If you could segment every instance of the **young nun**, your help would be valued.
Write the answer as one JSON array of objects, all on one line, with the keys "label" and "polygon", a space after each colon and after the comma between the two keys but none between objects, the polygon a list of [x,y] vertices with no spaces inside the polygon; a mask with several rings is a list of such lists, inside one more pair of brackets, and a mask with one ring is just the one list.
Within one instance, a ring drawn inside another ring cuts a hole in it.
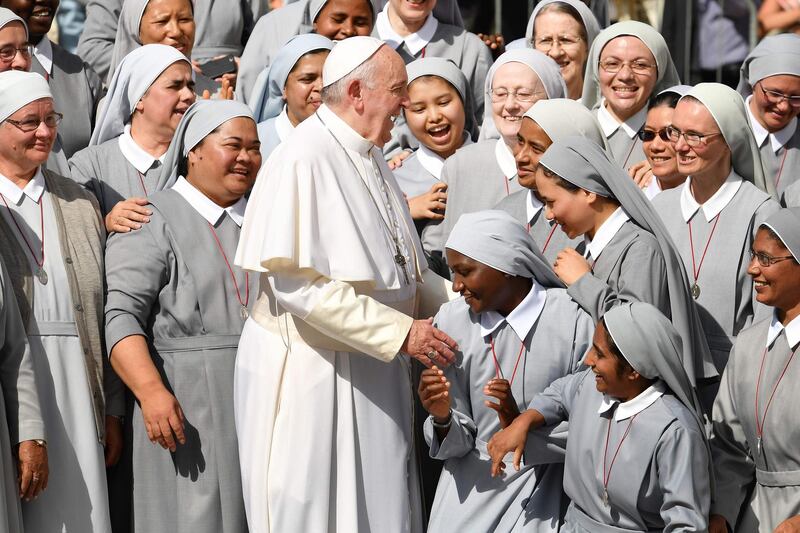
[{"label": "young nun", "polygon": [[135,532],[172,531],[239,533],[247,531],[233,414],[233,373],[237,343],[257,289],[257,280],[232,264],[249,191],[253,184],[261,162],[256,126],[248,106],[232,101],[206,101],[195,104],[183,117],[163,164],[163,181],[171,187],[150,196],[151,221],[139,231],[113,234],[106,247],[106,272],[107,292],[105,332],[112,365],[137,399],[133,416],[133,520]]},{"label": "young nun", "polygon": [[407,64],[417,59],[427,57],[439,57],[450,60],[464,73],[475,102],[475,115],[479,121],[484,115],[483,87],[492,62],[491,52],[477,36],[461,27],[452,25],[440,20],[432,13],[437,0],[423,0],[419,2],[411,2],[407,0],[388,0],[382,11],[377,14],[373,35],[382,40],[398,52]]},{"label": "young nun", "polygon": [[333,41],[337,41],[358,35],[363,36],[370,35],[373,29],[376,10],[370,0],[302,0],[269,12],[259,19],[244,49],[239,66],[236,95],[238,100],[249,103],[256,97],[254,90],[257,79],[263,70],[270,65],[282,47],[294,36],[309,33],[317,33]]},{"label": "young nun", "polygon": [[584,81],[582,103],[590,109],[596,110],[599,122],[608,140],[614,159],[625,169],[645,159],[641,141],[637,136],[646,119],[648,101],[652,95],[680,83],[679,78],[664,38],[652,26],[636,21],[627,21],[614,24],[601,32],[594,41],[590,50]]},{"label": "young nun", "polygon": [[408,78],[409,103],[403,112],[410,133],[419,142],[419,147],[393,171],[399,186],[407,198],[412,217],[420,234],[429,220],[442,220],[445,205],[447,185],[441,181],[445,160],[463,146],[471,144],[477,136],[477,126],[473,111],[473,99],[464,75],[455,64],[448,60],[435,57],[426,57],[414,61],[407,66]]},{"label": "young nun", "polygon": [[659,93],[651,99],[648,105],[647,117],[643,128],[638,132],[638,136],[641,141],[646,160],[634,165],[628,169],[628,173],[643,190],[646,196],[651,200],[661,191],[677,187],[685,181],[686,177],[680,173],[677,160],[677,154],[668,134],[667,128],[671,125],[675,107],[681,97],[692,88],[688,86],[680,85],[665,90]]},{"label": "young nun", "polygon": [[559,450],[538,455],[534,463],[502,480],[492,478],[485,445],[494,433],[505,427],[541,392],[552,382],[577,370],[591,341],[594,322],[570,298],[523,226],[503,211],[489,210],[462,215],[447,242],[448,263],[454,272],[453,289],[463,296],[441,307],[433,322],[448,331],[459,344],[455,363],[443,371],[435,367],[423,371],[418,393],[430,416],[425,420],[424,431],[431,457],[444,461],[429,524],[430,531],[558,531],[566,500],[562,493],[563,457]]},{"label": "young nun", "polygon": [[[444,245],[450,232],[461,214],[492,208],[504,197],[521,189],[516,177],[516,166],[511,148],[516,144],[516,138],[522,116],[537,100],[551,98],[563,98],[567,92],[557,64],[542,53],[531,49],[519,49],[504,53],[492,66],[486,80],[486,108],[492,110],[484,119],[480,142],[462,148],[446,160],[440,180],[448,185],[447,209],[442,220],[427,226],[422,235],[423,247],[430,253],[444,255]],[[490,125],[500,138],[483,137]]]},{"label": "young nun", "polygon": [[186,57],[191,57],[195,41],[196,29],[193,0],[123,0],[116,31],[107,81],[109,85],[120,63],[132,51],[146,44],[162,44],[174,47]]},{"label": "young nun", "polygon": [[746,113],[742,99],[734,90],[720,84],[704,83],[696,86],[678,101],[668,132],[677,153],[679,171],[688,178],[682,186],[659,193],[653,200],[653,205],[660,216],[679,252],[692,288],[692,295],[700,312],[703,327],[718,371],[724,369],[733,341],[740,330],[750,324],[758,306],[753,300],[753,281],[747,274],[748,253],[759,224],[779,208],[778,204],[756,185],[764,186],[764,178],[759,160],[759,153],[751,132],[746,127]]},{"label": "young nun", "polygon": [[527,44],[551,57],[558,63],[567,86],[569,98],[579,100],[582,96],[585,69],[592,43],[601,30],[600,24],[588,6],[582,0],[544,0],[537,3],[529,20],[525,37]]},{"label": "young nun", "polygon": [[782,197],[787,188],[798,181],[800,172],[800,130],[797,126],[800,112],[800,36],[792,33],[765,37],[750,53],[742,64],[739,82],[737,89],[746,100],[747,116],[758,146],[766,182],[774,187],[773,197],[777,199]]},{"label": "young nun", "polygon": [[101,333],[105,235],[95,198],[71,180],[42,167],[54,141],[59,120],[49,86],[43,77],[31,72],[9,71],[0,74],[0,258],[8,269],[33,356],[36,384],[47,434],[49,474],[48,488],[37,500],[23,502],[24,527],[26,532],[41,533],[56,531],[105,533],[110,529],[105,466],[114,466],[123,448],[120,418],[124,413],[123,389],[106,359]]},{"label": "young nun", "polygon": [[553,142],[571,136],[585,137],[605,147],[606,141],[594,115],[578,102],[566,99],[554,99],[537,101],[524,115],[520,126],[514,151],[519,183],[524,189],[511,194],[499,202],[495,208],[510,212],[519,222],[525,225],[545,257],[551,265],[559,252],[566,247],[576,248],[582,254],[585,244],[579,239],[571,239],[562,231],[558,231],[558,225],[552,220],[547,220],[543,203],[536,191],[536,169],[543,154]]},{"label": "young nun", "polygon": [[800,379],[800,362],[794,360],[800,341],[800,277],[800,208],[791,208],[778,211],[760,225],[752,245],[748,272],[755,282],[756,298],[773,309],[772,314],[740,332],[733,346],[714,407],[711,448],[715,469],[716,491],[711,508],[711,532],[724,533],[730,528],[736,532],[796,531],[800,524],[800,457],[797,445],[800,429],[800,419],[797,408],[797,384]]},{"label": "young nun", "polygon": [[514,452],[513,465],[516,471],[538,457],[525,451],[527,442],[544,440],[542,432],[565,420],[569,420],[564,471],[564,490],[571,501],[562,533],[633,533],[655,531],[707,532],[712,485],[710,455],[703,427],[703,413],[683,364],[685,356],[680,336],[667,318],[654,307],[644,302],[632,302],[608,310],[595,330],[592,346],[584,361],[588,369],[557,380],[530,402],[528,410],[519,415],[511,425],[492,437],[488,445],[494,475],[501,475],[507,466],[504,459],[508,452]]},{"label": "young nun", "polygon": [[285,140],[297,125],[315,112],[321,103],[322,75],[322,67],[334,43],[326,37],[314,33],[299,35],[293,38],[278,52],[273,63],[264,69],[259,76],[254,89],[254,97],[251,104],[258,127],[262,156],[264,161],[280,143]]},{"label": "young nun", "polygon": [[558,253],[554,265],[555,272],[568,288],[568,294],[597,321],[610,309],[625,302],[642,301],[652,304],[673,321],[683,340],[686,371],[694,385],[698,379],[716,376],[695,305],[690,296],[688,279],[681,266],[681,257],[653,207],[640,190],[604,149],[591,140],[580,137],[569,137],[553,143],[541,158],[536,173],[536,189],[546,205],[548,218],[554,220],[571,239],[583,235],[586,243],[586,252],[582,255],[569,247]]},{"label": "young nun", "polygon": [[89,147],[76,154],[70,161],[72,177],[95,195],[98,200],[108,232],[125,232],[140,228],[150,214],[146,197],[165,186],[159,181],[163,160],[179,122],[195,98],[191,64],[184,55],[173,47],[159,44],[149,44],[134,50],[123,59],[112,79]]}]

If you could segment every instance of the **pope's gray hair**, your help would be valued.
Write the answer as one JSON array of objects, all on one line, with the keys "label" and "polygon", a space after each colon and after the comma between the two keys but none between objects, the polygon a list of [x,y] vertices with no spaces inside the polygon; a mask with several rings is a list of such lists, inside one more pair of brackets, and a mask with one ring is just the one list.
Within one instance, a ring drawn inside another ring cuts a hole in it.
[{"label": "pope's gray hair", "polygon": [[357,67],[347,75],[328,86],[322,89],[321,96],[323,103],[329,106],[334,106],[339,104],[344,101],[346,97],[347,87],[352,81],[359,81],[369,89],[374,89],[374,81],[379,72],[380,63],[376,58],[377,54],[374,55]]}]

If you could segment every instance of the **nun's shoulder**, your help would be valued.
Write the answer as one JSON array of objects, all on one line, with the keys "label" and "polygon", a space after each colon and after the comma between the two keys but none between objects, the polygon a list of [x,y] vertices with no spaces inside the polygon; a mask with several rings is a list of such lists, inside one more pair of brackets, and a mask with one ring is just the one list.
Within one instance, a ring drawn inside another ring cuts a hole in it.
[{"label": "nun's shoulder", "polygon": [[662,439],[666,436],[673,436],[679,441],[685,441],[691,446],[698,446],[705,450],[705,436],[702,431],[693,412],[674,395],[668,392],[663,395],[654,405],[658,410],[663,412],[664,421],[666,425]]},{"label": "nun's shoulder", "polygon": [[674,209],[680,202],[682,191],[684,185],[679,185],[679,186],[661,191],[651,200],[653,206],[660,214],[662,210]]},{"label": "nun's shoulder", "polygon": [[51,193],[55,195],[62,200],[69,203],[87,203],[86,208],[93,208],[99,216],[100,210],[98,202],[94,195],[73,179],[54,172],[46,168],[41,168]]},{"label": "nun's shoulder", "polygon": [[417,176],[419,172],[421,164],[420,164],[418,156],[418,150],[414,150],[405,160],[403,160],[401,165],[392,171],[395,176],[401,178],[405,177],[412,178]]},{"label": "nun's shoulder", "polygon": [[495,209],[504,211],[513,214],[517,211],[518,206],[523,205],[527,199],[529,191],[528,189],[522,189],[524,190],[517,191],[503,198],[494,208]]},{"label": "nun's shoulder", "polygon": [[450,46],[454,46],[465,51],[477,51],[477,53],[483,53],[484,49],[490,56],[491,54],[488,48],[477,35],[464,29],[464,28],[440,22],[434,35],[433,40],[438,41],[443,41]]},{"label": "nun's shoulder", "polygon": [[451,156],[446,160],[445,165],[451,167],[470,168],[472,169],[484,167],[488,162],[496,162],[494,154],[497,139],[489,139],[462,146]]},{"label": "nun's shoulder", "polygon": [[83,166],[88,165],[99,167],[107,166],[103,164],[106,163],[122,154],[119,148],[119,138],[117,137],[106,141],[98,145],[91,145],[75,153],[69,160],[70,164],[74,164]]},{"label": "nun's shoulder", "polygon": [[436,315],[434,321],[439,329],[447,332],[452,331],[460,331],[472,324],[479,324],[479,316],[472,312],[469,306],[465,301],[463,297],[459,297],[442,305]]},{"label": "nun's shoulder", "polygon": [[[734,348],[758,345],[766,341],[766,336],[772,320],[772,315],[770,315],[761,319],[740,330],[734,342]],[[755,354],[747,353],[741,353],[736,357],[752,358]],[[732,352],[736,352],[735,348]]]},{"label": "nun's shoulder", "polygon": [[786,207],[796,207],[800,206],[800,180],[788,186],[784,191],[781,199],[781,203]]},{"label": "nun's shoulder", "polygon": [[575,301],[567,292],[567,289],[561,288],[548,288],[546,291],[546,298],[544,310],[548,313],[552,313],[564,319],[568,317],[573,317],[578,318],[584,315],[588,318],[589,316]]}]

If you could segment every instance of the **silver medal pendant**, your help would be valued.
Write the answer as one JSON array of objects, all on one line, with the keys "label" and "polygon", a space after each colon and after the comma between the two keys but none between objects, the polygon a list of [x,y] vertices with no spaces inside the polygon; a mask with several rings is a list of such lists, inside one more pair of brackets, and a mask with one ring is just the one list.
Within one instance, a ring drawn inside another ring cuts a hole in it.
[{"label": "silver medal pendant", "polygon": [[762,437],[760,436],[758,437],[757,438],[757,454],[760,456],[762,452]]},{"label": "silver medal pendant", "polygon": [[240,309],[240,315],[242,319],[242,320],[246,320],[249,316],[249,312],[246,306],[242,305]]},{"label": "silver medal pendant", "polygon": [[35,274],[37,278],[42,285],[46,285],[48,283],[48,279],[49,279],[47,274],[43,267],[38,267],[38,268]]},{"label": "silver medal pendant", "polygon": [[602,501],[604,506],[608,507],[609,505],[609,497],[608,493],[607,488],[604,488],[602,496]]},{"label": "silver medal pendant", "polygon": [[691,293],[694,299],[696,300],[699,298],[701,291],[699,286],[696,281],[691,288]]}]

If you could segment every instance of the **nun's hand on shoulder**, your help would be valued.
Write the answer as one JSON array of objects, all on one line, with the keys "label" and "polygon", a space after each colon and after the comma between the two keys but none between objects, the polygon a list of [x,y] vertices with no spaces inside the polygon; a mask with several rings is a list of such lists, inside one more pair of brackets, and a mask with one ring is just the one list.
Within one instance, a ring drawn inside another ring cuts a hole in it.
[{"label": "nun's hand on shoulder", "polygon": [[565,248],[558,254],[553,266],[554,272],[568,287],[576,282],[584,275],[591,272],[591,267],[587,260],[573,248]]},{"label": "nun's hand on shoulder", "polygon": [[443,220],[447,197],[447,183],[440,182],[433,185],[429,191],[418,196],[408,199],[409,209],[414,220],[426,219],[435,220]]},{"label": "nun's hand on shoulder", "polygon": [[796,515],[787,519],[779,524],[777,528],[774,531],[774,533],[800,533],[800,515]]},{"label": "nun's hand on shoulder", "polygon": [[654,177],[652,172],[651,165],[645,160],[630,167],[628,170],[629,175],[640,188],[644,189],[648,187]]},{"label": "nun's hand on shoulder", "polygon": [[505,52],[505,38],[500,34],[489,34],[477,33],[478,36],[490,50],[494,60]]},{"label": "nun's hand on shoulder", "polygon": [[105,217],[105,225],[108,233],[125,233],[139,229],[145,224],[149,222],[152,211],[146,207],[150,202],[145,198],[135,197],[117,203]]}]

